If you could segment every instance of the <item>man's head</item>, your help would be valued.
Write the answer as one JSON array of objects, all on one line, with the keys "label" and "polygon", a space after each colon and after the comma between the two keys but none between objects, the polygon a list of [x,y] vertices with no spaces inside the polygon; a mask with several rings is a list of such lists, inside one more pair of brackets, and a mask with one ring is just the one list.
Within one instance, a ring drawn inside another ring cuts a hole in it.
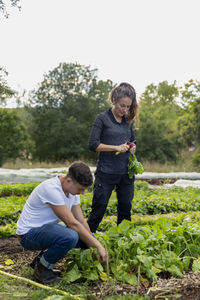
[{"label": "man's head", "polygon": [[91,173],[90,169],[85,163],[79,161],[72,163],[72,164],[69,168],[68,173],[65,177],[61,179],[63,189],[66,194],[70,193],[74,195],[77,194],[83,194],[85,190],[88,186],[92,185],[93,181],[93,177]]}]

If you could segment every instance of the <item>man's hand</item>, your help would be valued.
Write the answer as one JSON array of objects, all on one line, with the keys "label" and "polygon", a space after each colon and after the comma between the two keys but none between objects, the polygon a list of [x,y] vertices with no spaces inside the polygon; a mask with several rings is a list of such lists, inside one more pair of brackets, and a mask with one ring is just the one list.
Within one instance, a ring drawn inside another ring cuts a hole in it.
[{"label": "man's hand", "polygon": [[108,254],[108,253],[105,248],[101,245],[101,247],[100,245],[97,249],[101,259],[101,263],[103,264],[105,264],[103,263],[108,264],[108,259],[109,261]]}]

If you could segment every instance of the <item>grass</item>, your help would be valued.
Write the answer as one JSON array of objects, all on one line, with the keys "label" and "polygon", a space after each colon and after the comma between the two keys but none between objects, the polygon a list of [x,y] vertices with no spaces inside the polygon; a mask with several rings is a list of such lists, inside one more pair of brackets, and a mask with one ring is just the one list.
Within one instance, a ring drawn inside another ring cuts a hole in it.
[{"label": "grass", "polygon": [[10,278],[6,277],[8,276],[0,275],[0,299],[5,300],[27,299],[33,299],[37,300],[39,299],[43,299],[51,295],[55,294],[56,293],[52,291],[48,291],[33,287],[28,284],[25,283],[15,279]]},{"label": "grass", "polygon": [[180,162],[176,164],[171,164],[167,163],[163,164],[156,162],[143,162],[143,164],[145,172],[156,172],[160,173],[177,172],[199,172],[200,170],[200,168],[196,167],[194,167],[191,163],[187,162],[188,163],[182,162]]},{"label": "grass", "polygon": [[[184,163],[183,161],[176,163],[178,164],[173,164],[167,163],[163,164],[156,162],[149,162],[147,161],[143,162],[143,164],[145,172],[157,172],[161,173],[172,172],[200,172],[200,167],[194,167],[191,162],[191,161],[184,160]],[[18,159],[14,162],[15,161],[9,161],[3,164],[2,168],[13,169],[20,169],[25,168],[29,169],[36,168],[64,168],[69,166],[72,162],[73,161],[53,162],[40,162],[36,161],[32,162],[27,160],[22,160]],[[95,166],[95,163],[90,161],[84,161],[90,166]]]},{"label": "grass", "polygon": [[[73,162],[71,161],[51,162],[42,162],[36,161],[32,162],[27,160],[22,160],[18,159],[14,162],[15,161],[8,161],[3,164],[2,168],[11,169],[20,169],[25,168],[29,169],[36,168],[64,168],[70,166],[70,164]],[[90,166],[94,166],[95,165],[88,161],[84,161]]]}]

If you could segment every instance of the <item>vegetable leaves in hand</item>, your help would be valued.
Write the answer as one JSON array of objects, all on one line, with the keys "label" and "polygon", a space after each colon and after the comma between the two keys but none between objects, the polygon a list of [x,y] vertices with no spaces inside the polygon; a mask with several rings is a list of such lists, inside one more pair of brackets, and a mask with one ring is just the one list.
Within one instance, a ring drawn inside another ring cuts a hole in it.
[{"label": "vegetable leaves in hand", "polygon": [[144,170],[142,163],[138,162],[138,161],[135,155],[134,154],[130,154],[129,156],[128,169],[128,175],[130,179],[132,179],[134,175],[141,174],[145,171]]}]

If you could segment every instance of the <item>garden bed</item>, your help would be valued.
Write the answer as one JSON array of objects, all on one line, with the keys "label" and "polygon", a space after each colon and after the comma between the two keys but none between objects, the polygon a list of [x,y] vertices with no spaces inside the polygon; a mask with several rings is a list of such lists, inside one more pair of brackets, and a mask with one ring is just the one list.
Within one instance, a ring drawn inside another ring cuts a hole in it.
[{"label": "garden bed", "polygon": [[[115,286],[116,297],[124,296],[131,293],[138,293],[142,295],[148,294],[150,299],[169,299],[192,300],[198,300],[200,293],[200,278],[199,273],[195,273],[190,271],[184,272],[184,278],[178,278],[170,276],[168,273],[162,273],[160,277],[157,282],[151,285],[143,283],[136,287],[126,284],[118,282]],[[13,267],[9,271],[5,269],[6,272],[13,273],[19,276],[22,276],[22,272],[17,261],[20,261],[20,264],[30,269],[29,264],[33,258],[38,252],[36,250],[35,252],[26,250],[20,245],[16,237],[12,237],[8,238],[0,238],[0,248],[1,258],[0,265],[3,266],[5,258],[10,259],[17,263],[13,265]],[[92,285],[89,287],[91,294],[95,294],[97,299],[105,299],[105,297],[109,297],[109,294],[114,294],[110,290],[110,288],[107,283],[99,282],[98,284]],[[57,268],[63,271],[64,267],[63,261],[57,265]],[[33,271],[29,278],[33,280]],[[86,299],[93,299],[93,297],[89,298]]]}]

